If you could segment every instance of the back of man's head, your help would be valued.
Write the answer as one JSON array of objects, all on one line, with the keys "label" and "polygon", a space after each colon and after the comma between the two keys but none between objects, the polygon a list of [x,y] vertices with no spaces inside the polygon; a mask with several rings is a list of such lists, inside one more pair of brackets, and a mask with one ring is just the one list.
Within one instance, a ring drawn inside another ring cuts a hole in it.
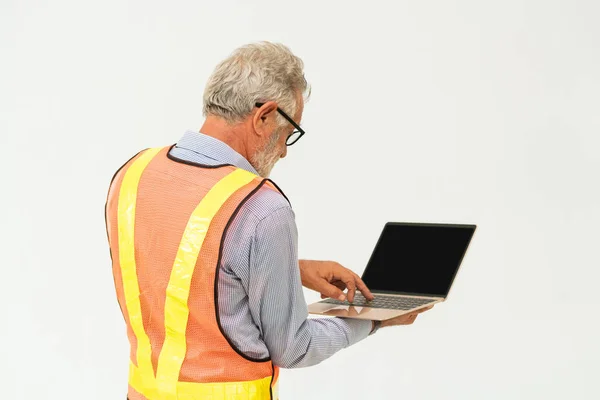
[{"label": "back of man's head", "polygon": [[[204,116],[217,116],[232,124],[239,122],[249,115],[257,102],[275,101],[280,108],[290,115],[295,115],[298,106],[296,98],[298,91],[306,98],[310,95],[310,89],[304,76],[302,60],[291,52],[289,48],[282,44],[266,42],[260,42],[243,46],[237,49],[217,66],[207,82],[203,98],[204,103],[203,110]],[[282,117],[278,115],[278,123],[283,126],[287,121]]]}]

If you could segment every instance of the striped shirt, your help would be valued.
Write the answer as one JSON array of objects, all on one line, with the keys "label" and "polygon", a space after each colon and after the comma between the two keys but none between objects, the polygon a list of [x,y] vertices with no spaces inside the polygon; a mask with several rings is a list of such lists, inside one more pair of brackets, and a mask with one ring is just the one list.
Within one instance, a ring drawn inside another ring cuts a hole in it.
[{"label": "striped shirt", "polygon": [[[224,333],[233,345],[246,356],[255,359],[271,358],[275,365],[284,368],[299,368],[317,364],[344,348],[354,344],[368,336],[372,326],[371,321],[339,318],[308,319],[308,311],[302,288],[298,259],[297,242],[298,238],[294,212],[286,199],[281,194],[263,187],[242,206],[229,227],[225,237],[218,281],[218,308],[220,320]],[[226,144],[212,137],[193,131],[187,131],[169,154],[176,158],[206,165],[230,164],[258,175],[256,171],[246,159]]]}]

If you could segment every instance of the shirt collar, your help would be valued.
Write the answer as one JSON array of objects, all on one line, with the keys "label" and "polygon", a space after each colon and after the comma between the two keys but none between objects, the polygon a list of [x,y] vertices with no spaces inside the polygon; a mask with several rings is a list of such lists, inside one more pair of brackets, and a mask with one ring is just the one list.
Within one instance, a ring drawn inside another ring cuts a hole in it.
[{"label": "shirt collar", "polygon": [[258,173],[247,159],[246,159],[227,144],[213,137],[188,129],[177,143],[176,147],[188,150],[199,154],[205,157],[224,164],[230,164],[257,175]]}]

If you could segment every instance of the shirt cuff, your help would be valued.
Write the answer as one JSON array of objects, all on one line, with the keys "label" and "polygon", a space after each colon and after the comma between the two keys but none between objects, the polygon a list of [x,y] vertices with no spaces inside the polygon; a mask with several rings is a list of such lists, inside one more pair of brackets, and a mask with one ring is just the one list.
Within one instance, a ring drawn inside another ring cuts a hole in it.
[{"label": "shirt cuff", "polygon": [[347,333],[348,331],[348,346],[355,344],[364,339],[368,337],[371,331],[372,327],[372,320],[366,320],[336,317],[344,321],[348,328]]},{"label": "shirt cuff", "polygon": [[373,324],[373,328],[369,335],[372,335],[374,334],[380,329],[381,325],[381,321],[371,321]]}]

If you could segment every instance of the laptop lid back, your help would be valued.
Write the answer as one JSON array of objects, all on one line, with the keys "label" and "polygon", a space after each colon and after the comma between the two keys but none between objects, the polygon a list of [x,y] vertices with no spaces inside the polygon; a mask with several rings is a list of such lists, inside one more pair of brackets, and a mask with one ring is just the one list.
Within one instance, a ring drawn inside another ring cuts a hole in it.
[{"label": "laptop lid back", "polygon": [[399,223],[389,222],[385,226],[369,261],[362,278],[371,291],[395,294],[405,294],[446,298],[475,231],[476,225],[439,224],[431,223]]}]

